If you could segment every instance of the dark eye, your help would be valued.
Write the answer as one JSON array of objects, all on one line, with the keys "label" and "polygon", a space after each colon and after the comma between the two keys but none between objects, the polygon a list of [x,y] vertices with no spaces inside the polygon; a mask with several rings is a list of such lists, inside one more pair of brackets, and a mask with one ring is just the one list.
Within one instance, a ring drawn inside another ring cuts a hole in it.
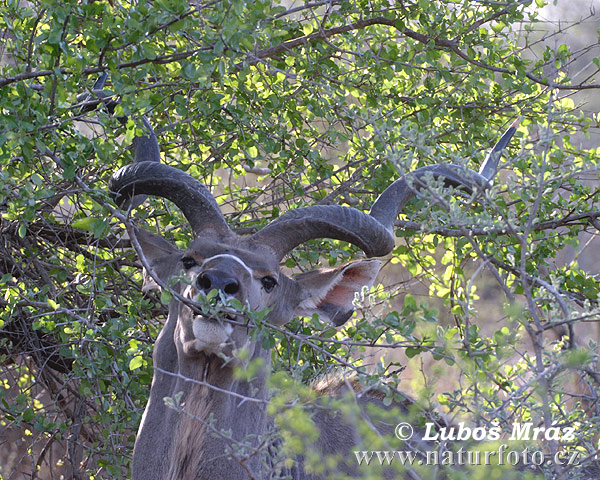
[{"label": "dark eye", "polygon": [[277,280],[274,278],[270,276],[266,276],[261,279],[261,280],[264,290],[268,293],[272,291],[277,284]]},{"label": "dark eye", "polygon": [[195,259],[191,257],[183,257],[181,261],[183,265],[184,269],[186,269],[187,270],[192,268],[197,265],[197,263]]}]

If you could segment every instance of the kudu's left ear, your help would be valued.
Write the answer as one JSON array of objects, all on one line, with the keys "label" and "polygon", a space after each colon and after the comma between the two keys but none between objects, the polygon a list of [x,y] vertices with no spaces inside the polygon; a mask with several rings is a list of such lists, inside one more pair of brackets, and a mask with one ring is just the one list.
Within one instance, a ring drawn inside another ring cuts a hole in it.
[{"label": "kudu's left ear", "polygon": [[[162,281],[167,282],[170,277],[177,273],[177,267],[181,268],[179,261],[181,253],[176,247],[172,246],[169,242],[158,235],[148,232],[142,229],[136,229],[136,236],[144,255],[150,266]],[[154,280],[148,272],[144,269],[143,291],[160,290],[159,286]]]},{"label": "kudu's left ear", "polygon": [[331,322],[334,326],[340,326],[352,316],[354,309],[353,302],[356,292],[360,292],[363,286],[371,287],[379,271],[382,263],[378,260],[360,260],[336,268],[322,269],[312,271],[297,275],[294,279],[299,283],[302,289],[302,299],[295,312],[295,316],[311,316],[316,312],[322,320]]}]

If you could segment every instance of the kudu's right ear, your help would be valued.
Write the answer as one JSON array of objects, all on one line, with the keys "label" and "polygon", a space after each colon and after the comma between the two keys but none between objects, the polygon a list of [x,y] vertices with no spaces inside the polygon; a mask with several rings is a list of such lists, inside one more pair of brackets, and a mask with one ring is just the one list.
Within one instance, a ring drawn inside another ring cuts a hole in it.
[{"label": "kudu's right ear", "polygon": [[295,315],[310,316],[316,312],[323,321],[327,321],[337,327],[344,324],[352,315],[354,311],[353,301],[356,293],[360,292],[363,286],[369,287],[373,284],[381,266],[381,261],[372,259],[355,261],[348,264],[333,268],[325,268],[303,273],[296,276],[295,279],[302,290],[302,300],[296,309]]},{"label": "kudu's right ear", "polygon": [[[152,269],[163,282],[167,282],[169,278],[177,273],[177,268],[181,255],[181,251],[159,235],[153,234],[141,229],[136,229],[136,237],[141,247],[144,256]],[[142,290],[147,291],[155,290],[160,288],[149,273],[144,268],[144,278]]]}]

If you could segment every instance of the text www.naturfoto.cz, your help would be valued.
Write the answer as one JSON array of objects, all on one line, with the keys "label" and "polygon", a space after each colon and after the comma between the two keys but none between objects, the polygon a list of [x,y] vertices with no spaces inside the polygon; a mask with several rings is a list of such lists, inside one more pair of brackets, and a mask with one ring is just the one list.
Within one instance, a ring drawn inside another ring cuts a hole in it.
[{"label": "text www.naturfoto.cz", "polygon": [[525,448],[519,451],[515,450],[506,450],[507,445],[501,445],[497,450],[483,451],[475,451],[460,449],[456,451],[428,451],[420,453],[413,451],[398,451],[394,450],[380,451],[353,451],[359,465],[390,465],[398,462],[402,465],[446,465],[450,466],[473,465],[524,465],[539,466],[545,464],[574,465],[578,463],[578,452],[568,455],[563,452],[557,452],[554,456],[546,457],[542,451]]}]

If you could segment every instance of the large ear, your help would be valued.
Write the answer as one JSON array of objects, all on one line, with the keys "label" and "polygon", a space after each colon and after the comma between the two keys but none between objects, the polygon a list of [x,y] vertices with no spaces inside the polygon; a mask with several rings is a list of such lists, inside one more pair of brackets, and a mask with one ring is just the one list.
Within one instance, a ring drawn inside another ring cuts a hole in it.
[{"label": "large ear", "polygon": [[295,316],[311,316],[316,312],[322,320],[331,322],[334,326],[340,326],[352,316],[354,309],[353,302],[356,292],[360,292],[363,286],[371,287],[379,271],[382,263],[378,260],[360,260],[343,266],[330,269],[320,269],[297,275],[294,279],[299,283],[302,289],[302,299],[295,312]]},{"label": "large ear", "polygon": [[[180,250],[158,235],[150,233],[144,230],[136,229],[136,237],[149,264],[152,269],[161,280],[167,282],[169,278],[176,273],[181,255]],[[144,278],[142,290],[148,291],[160,288],[149,273],[144,268]]]}]

